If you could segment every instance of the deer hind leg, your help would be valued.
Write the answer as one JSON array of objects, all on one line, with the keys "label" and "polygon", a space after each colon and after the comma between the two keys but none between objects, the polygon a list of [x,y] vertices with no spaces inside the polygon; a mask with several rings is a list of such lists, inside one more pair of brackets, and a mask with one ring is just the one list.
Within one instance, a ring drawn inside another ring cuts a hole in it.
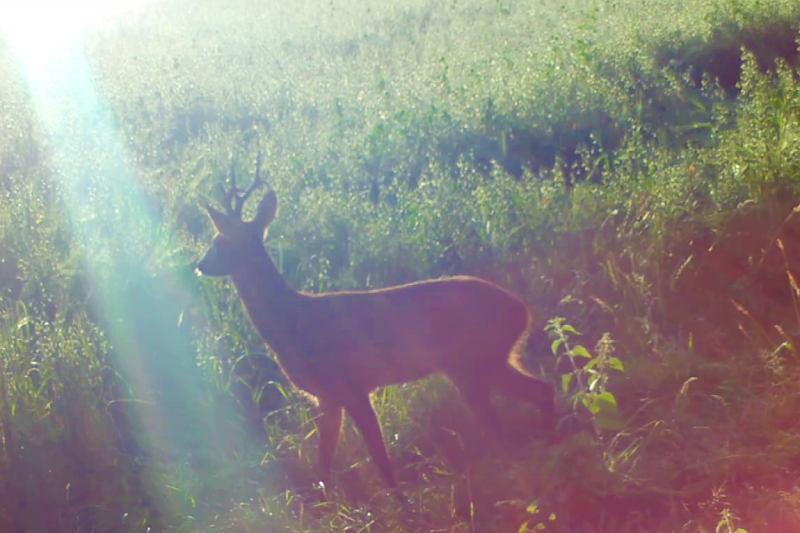
[{"label": "deer hind leg", "polygon": [[491,389],[490,384],[483,373],[466,371],[462,368],[457,371],[448,371],[447,375],[456,387],[478,423],[486,430],[492,439],[501,440],[504,431],[500,423],[495,409],[490,400]]},{"label": "deer hind leg", "polygon": [[352,418],[362,437],[372,458],[389,487],[393,489],[397,487],[387,450],[383,438],[383,434],[368,394],[363,395],[351,393],[345,403],[345,408]]},{"label": "deer hind leg", "polygon": [[557,419],[555,404],[554,391],[552,385],[517,368],[508,363],[506,363],[493,370],[490,374],[491,387],[496,393],[504,397],[517,399],[531,403],[539,409],[549,430],[554,427]]},{"label": "deer hind leg", "polygon": [[319,397],[319,405],[321,412],[317,424],[320,435],[319,452],[319,464],[324,491],[331,487],[331,477],[333,461],[338,443],[343,419],[343,408],[339,403],[325,397]]}]

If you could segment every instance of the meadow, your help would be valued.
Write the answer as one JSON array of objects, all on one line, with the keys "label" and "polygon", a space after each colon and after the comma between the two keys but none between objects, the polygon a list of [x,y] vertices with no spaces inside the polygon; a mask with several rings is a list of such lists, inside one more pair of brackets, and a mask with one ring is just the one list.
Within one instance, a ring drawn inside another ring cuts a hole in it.
[{"label": "meadow", "polygon": [[[782,533],[800,530],[800,266],[800,3],[788,0],[408,0],[402,4],[361,0],[300,0],[293,2],[166,0],[143,5],[43,55],[44,37],[0,32],[0,532],[493,532],[497,531]],[[504,424],[517,430],[510,454],[493,452],[451,385],[440,376],[380,390],[373,399],[408,506],[402,509],[387,491],[355,428],[346,422],[327,501],[316,484],[317,412],[283,377],[245,315],[230,281],[196,276],[195,267],[214,235],[203,205],[219,205],[231,164],[244,184],[251,178],[260,152],[263,173],[281,200],[265,246],[293,287],[310,292],[374,288],[454,274],[478,275],[520,295],[537,316],[524,364],[556,386],[562,418],[556,440],[527,429],[536,414],[526,406],[499,401]]]}]

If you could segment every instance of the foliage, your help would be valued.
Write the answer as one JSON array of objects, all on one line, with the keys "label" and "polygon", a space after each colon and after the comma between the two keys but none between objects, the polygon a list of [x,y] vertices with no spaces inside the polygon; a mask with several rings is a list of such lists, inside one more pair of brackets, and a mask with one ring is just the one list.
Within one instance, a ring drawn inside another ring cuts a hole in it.
[{"label": "foliage", "polygon": [[[556,338],[553,342],[551,348],[553,355],[557,357],[556,366],[558,366],[558,357],[565,355],[568,359],[573,371],[561,375],[562,391],[573,405],[573,409],[580,402],[592,416],[597,430],[618,430],[622,428],[615,396],[606,387],[611,369],[624,372],[624,366],[619,359],[611,355],[613,351],[613,342],[606,332],[597,345],[598,356],[593,357],[587,349],[581,345],[572,345],[569,340],[569,335],[578,335],[577,331],[568,324],[564,324],[564,318],[550,319],[545,330],[554,332]],[[588,359],[585,364],[577,362],[579,358]],[[563,354],[559,352],[563,347]]]},{"label": "foliage", "polygon": [[[71,75],[40,85],[9,35],[0,40],[0,473],[0,531],[719,531],[796,531],[800,520],[797,350],[800,322],[798,186],[800,146],[797,32],[800,4],[783,0],[691,1],[460,1],[255,3],[172,0],[129,11],[123,20],[93,30],[71,49]],[[246,183],[259,151],[282,206],[265,245],[294,287],[314,292],[383,286],[451,274],[478,274],[520,294],[538,315],[524,364],[556,384],[564,414],[556,436],[546,441],[528,425],[526,407],[502,404],[503,421],[514,429],[502,454],[488,448],[452,388],[440,377],[381,390],[373,398],[409,504],[402,510],[384,490],[360,442],[346,426],[331,499],[323,502],[315,485],[316,411],[284,379],[253,331],[230,284],[195,277],[192,267],[213,236],[201,205],[218,202],[217,185],[231,169]]]}]

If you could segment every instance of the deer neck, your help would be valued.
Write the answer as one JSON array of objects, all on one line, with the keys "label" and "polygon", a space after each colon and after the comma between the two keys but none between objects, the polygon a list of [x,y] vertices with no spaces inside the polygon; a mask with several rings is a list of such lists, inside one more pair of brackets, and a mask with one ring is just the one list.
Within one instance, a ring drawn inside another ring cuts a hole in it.
[{"label": "deer neck", "polygon": [[280,273],[263,245],[259,243],[247,255],[247,259],[241,262],[231,274],[232,280],[249,316],[251,321],[261,337],[274,351],[280,351],[287,341],[286,336],[293,330],[292,317],[296,316],[301,295],[289,285]]}]

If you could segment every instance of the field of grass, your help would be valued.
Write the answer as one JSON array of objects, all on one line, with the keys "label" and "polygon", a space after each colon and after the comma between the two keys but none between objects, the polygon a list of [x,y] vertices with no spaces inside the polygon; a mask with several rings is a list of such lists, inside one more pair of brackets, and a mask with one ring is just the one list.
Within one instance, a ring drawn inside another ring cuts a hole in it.
[{"label": "field of grass", "polygon": [[[167,0],[150,3],[45,54],[35,53],[18,31],[0,34],[0,532],[11,532],[508,532],[794,532],[800,530],[800,175],[800,3],[788,0],[479,0],[425,1],[305,0],[290,2]],[[241,181],[252,175],[257,153],[282,204],[265,245],[292,286],[311,292],[380,287],[450,274],[475,274],[520,294],[538,317],[524,364],[557,386],[562,419],[557,441],[544,441],[525,429],[536,415],[526,407],[501,403],[503,422],[524,435],[502,455],[489,448],[453,388],[441,376],[382,390],[373,398],[408,505],[403,510],[386,490],[355,429],[347,422],[334,469],[336,484],[325,501],[316,484],[317,412],[282,376],[247,319],[229,280],[196,277],[194,267],[214,235],[202,205],[217,204],[232,160]]]}]

